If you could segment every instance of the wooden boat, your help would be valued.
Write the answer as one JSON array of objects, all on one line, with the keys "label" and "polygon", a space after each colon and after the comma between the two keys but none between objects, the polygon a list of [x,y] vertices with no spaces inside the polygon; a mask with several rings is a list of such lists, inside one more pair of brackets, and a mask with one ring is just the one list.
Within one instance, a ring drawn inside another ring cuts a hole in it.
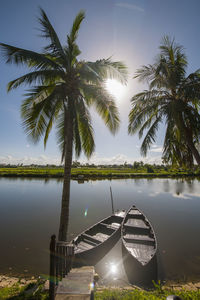
[{"label": "wooden boat", "polygon": [[106,254],[116,243],[119,240],[121,231],[120,232],[122,222],[125,216],[125,211],[121,210],[95,224],[80,234],[74,239],[72,241],[75,247],[74,251],[75,253],[74,265],[80,266],[81,265],[94,265],[102,258],[106,255]]},{"label": "wooden boat", "polygon": [[153,228],[148,220],[144,214],[138,209],[133,205],[129,210],[126,215],[122,224],[121,236],[122,238],[122,246],[123,260],[126,273],[128,278],[131,283],[136,285],[147,286],[152,284],[152,280],[157,281],[157,260],[156,255],[157,247],[157,243],[155,235]]}]

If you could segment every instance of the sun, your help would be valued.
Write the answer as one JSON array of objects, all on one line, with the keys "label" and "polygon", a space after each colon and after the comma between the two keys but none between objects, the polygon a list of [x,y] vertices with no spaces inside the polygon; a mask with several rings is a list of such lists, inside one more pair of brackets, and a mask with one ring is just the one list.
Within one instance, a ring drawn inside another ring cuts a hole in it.
[{"label": "sun", "polygon": [[121,99],[125,93],[126,89],[126,86],[122,85],[121,83],[116,80],[112,79],[107,79],[105,84],[106,86],[107,91],[118,100],[122,100]]}]

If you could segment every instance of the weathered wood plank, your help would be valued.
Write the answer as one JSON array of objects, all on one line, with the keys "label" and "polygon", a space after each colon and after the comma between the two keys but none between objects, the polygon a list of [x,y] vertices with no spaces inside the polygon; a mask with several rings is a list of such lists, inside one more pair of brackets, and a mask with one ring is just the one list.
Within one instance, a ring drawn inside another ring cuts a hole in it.
[{"label": "weathered wood plank", "polygon": [[59,282],[58,288],[57,288],[55,300],[67,300],[71,299],[75,300],[88,300],[91,298],[91,294],[93,290],[94,274],[94,267],[90,266],[91,267],[85,267],[73,269],[71,271],[68,275],[63,278],[61,282]]}]

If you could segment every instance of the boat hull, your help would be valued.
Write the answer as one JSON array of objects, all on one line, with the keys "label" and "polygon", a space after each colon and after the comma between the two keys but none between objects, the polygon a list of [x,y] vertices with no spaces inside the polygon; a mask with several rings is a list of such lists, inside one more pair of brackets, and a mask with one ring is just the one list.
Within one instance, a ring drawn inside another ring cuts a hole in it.
[{"label": "boat hull", "polygon": [[108,217],[95,224],[77,236],[72,242],[75,246],[75,253],[74,264],[75,266],[92,265],[96,265],[115,245],[120,238],[121,230],[121,225],[123,221],[125,215],[125,211],[119,211],[114,214]]},{"label": "boat hull", "polygon": [[156,255],[157,249],[157,243],[155,234],[152,226],[144,214],[138,209],[133,205],[128,211],[123,221],[122,226],[121,232],[122,240],[122,250],[123,262],[126,274],[130,283],[134,285],[146,287],[153,285],[153,281],[157,282],[158,275],[157,266],[157,259]]},{"label": "boat hull", "polygon": [[75,253],[74,261],[74,265],[77,266],[91,265],[95,265],[113,248],[120,238],[120,227],[110,238],[103,243],[96,247],[86,251],[79,253]]},{"label": "boat hull", "polygon": [[153,286],[153,281],[157,282],[158,275],[157,274],[157,258],[156,254],[147,264],[143,266],[135,257],[131,255],[125,246],[123,242],[122,244],[122,252],[124,268],[128,279],[131,284],[138,286],[145,287],[149,287]]}]

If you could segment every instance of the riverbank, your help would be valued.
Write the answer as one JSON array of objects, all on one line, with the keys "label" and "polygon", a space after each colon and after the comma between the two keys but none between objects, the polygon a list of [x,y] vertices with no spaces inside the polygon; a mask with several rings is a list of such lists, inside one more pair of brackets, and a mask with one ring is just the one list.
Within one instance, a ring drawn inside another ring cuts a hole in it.
[{"label": "riverbank", "polygon": [[[139,169],[129,168],[96,168],[89,168],[81,167],[79,168],[72,168],[71,173],[71,178],[75,180],[81,181],[88,180],[111,179],[117,179],[140,178],[194,178],[200,178],[200,174],[199,170],[193,170],[195,171],[187,170],[176,170],[172,169],[166,170],[163,168],[158,169],[156,168],[147,169],[143,168]],[[64,175],[64,170],[60,167],[55,168],[41,167],[7,167],[3,168],[0,168],[0,177],[25,177],[36,178],[58,178],[62,179]]]},{"label": "riverbank", "polygon": [[[129,286],[121,288],[111,287],[98,286],[98,283],[95,289],[95,300],[122,300],[139,299],[143,300],[147,299],[152,300],[166,299],[167,296],[174,294],[179,296],[183,299],[191,299],[195,300],[200,299],[200,282],[188,282],[184,283],[172,282],[168,282],[163,285],[156,284],[154,289],[150,290],[144,290],[140,288]],[[9,299],[22,300],[20,299],[27,300],[35,299],[40,300],[48,300],[48,283],[46,280],[39,278],[37,279],[33,277],[31,278],[23,278],[11,277],[3,275],[0,275],[0,299],[3,300]]]},{"label": "riverbank", "polygon": [[7,300],[11,299],[20,300],[31,300],[35,299],[40,300],[47,300],[48,298],[48,290],[45,285],[45,280],[38,278],[33,277],[29,278],[24,278],[12,277],[4,275],[0,275],[0,300]]}]

